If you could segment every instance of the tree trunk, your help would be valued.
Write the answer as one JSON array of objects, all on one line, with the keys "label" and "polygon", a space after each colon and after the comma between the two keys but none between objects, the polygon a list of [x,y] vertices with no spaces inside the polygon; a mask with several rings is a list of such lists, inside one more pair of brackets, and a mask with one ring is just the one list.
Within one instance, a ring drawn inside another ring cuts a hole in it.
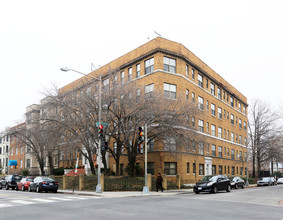
[{"label": "tree trunk", "polygon": [[49,174],[52,175],[53,175],[54,172],[53,159],[51,155],[49,155],[48,158],[49,170]]},{"label": "tree trunk", "polygon": [[116,164],[116,176],[119,176],[120,174],[119,160],[119,158],[118,156],[115,160]]},{"label": "tree trunk", "polygon": [[128,156],[129,166],[129,173],[128,173],[131,177],[135,175],[135,167],[136,159],[136,155],[135,155],[132,153],[131,152]]},{"label": "tree trunk", "polygon": [[253,164],[252,165],[252,177],[255,178],[256,176],[256,171],[255,173],[256,168],[255,164],[256,160],[255,152],[253,150],[252,160]]}]

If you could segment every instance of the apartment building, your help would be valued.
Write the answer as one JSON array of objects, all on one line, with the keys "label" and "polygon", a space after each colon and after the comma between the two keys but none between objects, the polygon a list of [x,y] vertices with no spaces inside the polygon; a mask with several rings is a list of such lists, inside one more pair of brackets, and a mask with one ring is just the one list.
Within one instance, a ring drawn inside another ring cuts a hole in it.
[{"label": "apartment building", "polygon": [[9,162],[9,158],[10,142],[10,136],[4,133],[1,133],[0,136],[0,174],[8,174],[9,166],[8,167]]},{"label": "apartment building", "polygon": [[[195,116],[190,119],[197,133],[202,137],[196,142],[194,147],[190,150],[185,152],[177,152],[173,153],[168,151],[168,145],[176,145],[176,140],[156,142],[154,141],[149,145],[148,160],[148,172],[156,176],[159,172],[167,174],[169,178],[174,178],[176,174],[180,174],[183,183],[190,183],[198,180],[205,175],[216,174],[224,174],[228,176],[232,176],[236,175],[245,176],[247,172],[247,106],[248,108],[247,98],[182,44],[158,37],[122,56],[89,74],[96,77],[102,74],[103,85],[111,86],[115,84],[132,83],[138,88],[140,94],[145,96],[156,91],[164,92],[164,98],[173,100],[177,97],[183,97],[183,99],[193,103],[198,107],[200,114]],[[77,80],[62,88],[61,92],[71,90],[83,84],[82,80]],[[127,156],[122,154],[119,167],[124,170],[128,163]],[[106,76],[110,68],[118,73],[114,78],[113,82]],[[144,169],[144,155],[139,155],[137,163]],[[111,156],[109,162],[110,169],[114,171],[116,164]]]}]

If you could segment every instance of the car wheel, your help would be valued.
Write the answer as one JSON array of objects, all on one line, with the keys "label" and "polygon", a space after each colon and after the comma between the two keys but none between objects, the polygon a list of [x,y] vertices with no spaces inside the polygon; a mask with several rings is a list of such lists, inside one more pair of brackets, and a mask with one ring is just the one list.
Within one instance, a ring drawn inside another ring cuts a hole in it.
[{"label": "car wheel", "polygon": [[[52,191],[55,193],[57,193],[57,189],[56,189]],[[195,192],[197,194],[200,192]]]},{"label": "car wheel", "polygon": [[8,189],[9,191],[9,187],[7,183],[5,187],[7,191]]},{"label": "car wheel", "polygon": [[31,187],[29,185],[28,192],[32,192]]},{"label": "car wheel", "polygon": [[231,192],[231,185],[228,185],[226,190],[227,192]]},{"label": "car wheel", "polygon": [[236,185],[235,183],[235,189],[238,189],[239,188],[237,183]]},{"label": "car wheel", "polygon": [[244,183],[241,188],[244,189],[245,187]]},{"label": "car wheel", "polygon": [[214,185],[211,190],[211,193],[216,193],[217,191],[217,187],[218,186]]},{"label": "car wheel", "polygon": [[39,193],[41,192],[41,189],[40,191],[39,186],[36,187],[36,192]]},{"label": "car wheel", "polygon": [[[195,194],[199,194],[200,192],[199,191],[195,191]],[[53,192],[57,192],[57,190],[56,190]]]},{"label": "car wheel", "polygon": [[22,191],[25,191],[25,188],[23,184],[22,187]]},{"label": "car wheel", "polygon": [[16,185],[15,190],[18,191],[18,187]]}]

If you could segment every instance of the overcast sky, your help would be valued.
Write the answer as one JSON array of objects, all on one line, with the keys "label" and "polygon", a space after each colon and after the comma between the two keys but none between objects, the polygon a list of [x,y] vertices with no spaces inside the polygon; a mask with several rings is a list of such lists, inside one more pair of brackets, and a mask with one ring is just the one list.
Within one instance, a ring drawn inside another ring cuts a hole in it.
[{"label": "overcast sky", "polygon": [[140,1],[108,0],[103,1],[89,0],[50,0],[46,1],[32,0],[14,0],[12,1],[1,1],[0,8],[0,131],[23,121],[26,107],[32,104],[38,104],[43,97],[42,93],[54,84],[60,88],[82,76],[74,72],[60,72],[60,67],[68,67],[86,73],[91,72],[91,62],[98,67],[104,65],[156,37],[154,31],[158,32],[162,37],[181,43],[196,55],[248,98],[248,102],[258,98],[267,101],[275,107],[283,103],[282,88],[283,70],[282,66],[283,50],[283,0],[239,0],[235,1],[219,0],[177,0],[173,1],[161,0],[144,0]]}]

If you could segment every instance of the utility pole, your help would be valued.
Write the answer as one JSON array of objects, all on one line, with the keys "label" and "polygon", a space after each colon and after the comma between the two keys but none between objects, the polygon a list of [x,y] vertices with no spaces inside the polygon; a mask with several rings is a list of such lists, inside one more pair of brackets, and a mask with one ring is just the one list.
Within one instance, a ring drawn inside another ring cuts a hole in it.
[{"label": "utility pole", "polygon": [[145,140],[144,139],[145,147],[145,186],[143,188],[143,194],[149,194],[149,187],[147,185],[147,124],[145,124],[145,136],[144,134]]}]

